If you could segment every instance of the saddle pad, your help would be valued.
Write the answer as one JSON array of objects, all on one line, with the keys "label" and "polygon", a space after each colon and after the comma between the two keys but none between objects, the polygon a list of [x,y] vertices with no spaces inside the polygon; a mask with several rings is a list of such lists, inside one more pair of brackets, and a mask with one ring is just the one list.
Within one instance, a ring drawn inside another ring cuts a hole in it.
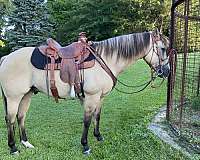
[{"label": "saddle pad", "polygon": [[[38,69],[43,70],[45,69],[46,64],[51,62],[50,58],[46,56],[40,52],[39,48],[36,47],[33,52],[31,57],[31,61],[32,65]],[[61,58],[59,58],[54,62],[57,63],[61,63]]]},{"label": "saddle pad", "polygon": [[96,59],[94,55],[90,53],[88,57],[83,61],[86,62],[91,61],[95,59]]}]

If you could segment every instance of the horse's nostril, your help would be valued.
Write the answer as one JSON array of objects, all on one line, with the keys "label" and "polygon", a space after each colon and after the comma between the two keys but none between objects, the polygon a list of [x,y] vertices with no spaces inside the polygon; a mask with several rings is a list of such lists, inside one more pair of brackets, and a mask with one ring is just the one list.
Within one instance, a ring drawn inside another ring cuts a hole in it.
[{"label": "horse's nostril", "polygon": [[165,67],[163,70],[163,75],[165,78],[169,76],[170,72],[170,68],[169,67]]},{"label": "horse's nostril", "polygon": [[160,68],[157,72],[158,75],[162,75],[163,74],[163,70],[161,69]]},{"label": "horse's nostril", "polygon": [[162,75],[163,74],[163,70],[162,65],[161,67],[160,65],[156,67],[156,72],[158,76]]}]

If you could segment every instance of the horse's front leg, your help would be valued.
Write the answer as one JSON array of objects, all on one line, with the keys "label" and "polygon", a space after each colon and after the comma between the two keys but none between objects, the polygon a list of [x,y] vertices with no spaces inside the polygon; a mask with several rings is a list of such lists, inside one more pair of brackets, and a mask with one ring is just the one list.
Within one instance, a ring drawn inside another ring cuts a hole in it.
[{"label": "horse's front leg", "polygon": [[100,133],[99,127],[100,123],[100,118],[101,110],[101,106],[100,105],[95,109],[94,116],[94,124],[95,128],[94,126],[94,132],[93,133],[97,140],[99,141],[103,141],[104,139]]},{"label": "horse's front leg", "polygon": [[87,94],[84,100],[84,107],[85,111],[84,112],[84,116],[83,123],[84,123],[83,127],[83,131],[81,141],[82,146],[83,144],[83,153],[85,154],[89,154],[91,150],[90,149],[88,143],[87,136],[88,138],[88,132],[91,122],[91,120],[95,110],[96,110],[97,106],[99,106],[100,102],[100,94],[95,94],[97,95],[90,95],[89,97]]},{"label": "horse's front leg", "polygon": [[84,116],[83,123],[84,123],[83,127],[83,131],[81,141],[82,146],[83,144],[83,153],[85,154],[89,154],[91,150],[90,149],[88,143],[87,136],[88,138],[88,131],[91,123],[92,113],[90,112],[85,111]]}]

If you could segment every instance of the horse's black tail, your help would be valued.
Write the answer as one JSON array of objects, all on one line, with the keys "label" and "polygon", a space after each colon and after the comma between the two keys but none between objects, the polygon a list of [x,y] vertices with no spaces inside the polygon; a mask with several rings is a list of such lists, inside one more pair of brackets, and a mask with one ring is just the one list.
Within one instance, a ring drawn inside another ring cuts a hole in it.
[{"label": "horse's black tail", "polygon": [[5,60],[6,56],[4,56],[0,58],[0,66],[4,60]]},{"label": "horse's black tail", "polygon": [[[0,86],[2,95],[3,103],[6,115],[7,115],[7,99],[4,93],[2,86]],[[0,58],[0,65],[1,65],[3,61],[4,61],[7,56],[4,56]]]}]

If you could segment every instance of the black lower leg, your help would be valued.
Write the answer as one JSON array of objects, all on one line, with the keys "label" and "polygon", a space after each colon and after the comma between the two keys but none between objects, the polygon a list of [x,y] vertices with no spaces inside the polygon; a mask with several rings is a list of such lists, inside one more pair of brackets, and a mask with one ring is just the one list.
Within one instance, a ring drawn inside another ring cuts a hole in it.
[{"label": "black lower leg", "polygon": [[103,137],[101,135],[99,130],[100,118],[100,113],[99,113],[95,115],[95,122],[94,135],[97,139],[99,141],[103,141]]},{"label": "black lower leg", "polygon": [[26,141],[28,140],[27,137],[25,129],[23,122],[23,117],[21,117],[17,116],[17,118],[19,129],[20,141],[23,141],[21,140]]},{"label": "black lower leg", "polygon": [[11,123],[9,119],[8,120],[7,115],[5,118],[7,126],[8,132],[8,145],[10,148],[10,153],[12,154],[18,151],[15,145],[14,135],[16,134],[14,134],[15,130],[14,123]]},{"label": "black lower leg", "polygon": [[91,115],[87,115],[85,112],[84,117],[84,122],[83,120],[84,125],[81,141],[82,146],[83,144],[83,153],[87,153],[85,152],[89,151],[88,140],[87,142],[88,132],[91,122]]}]

